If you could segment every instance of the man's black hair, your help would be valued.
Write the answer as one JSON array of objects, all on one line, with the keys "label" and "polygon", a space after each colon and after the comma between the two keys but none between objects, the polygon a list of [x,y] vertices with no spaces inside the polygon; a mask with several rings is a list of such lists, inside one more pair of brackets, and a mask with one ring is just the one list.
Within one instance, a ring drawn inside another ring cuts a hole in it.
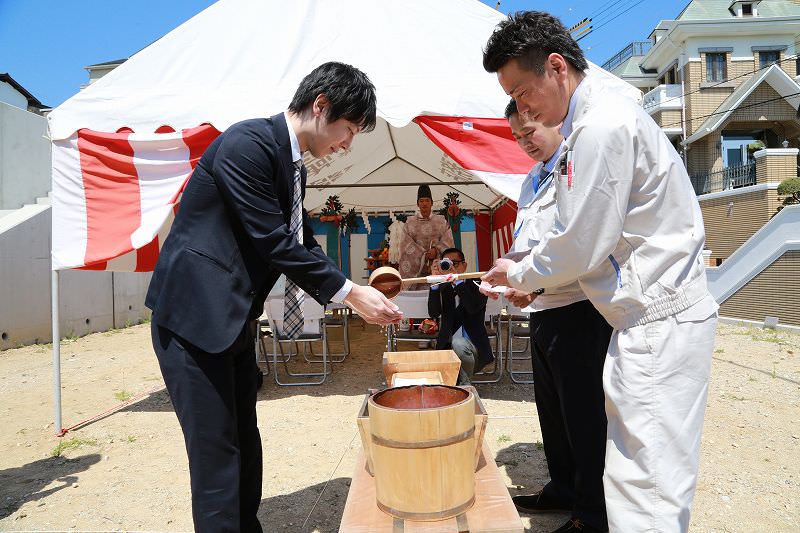
[{"label": "man's black hair", "polygon": [[511,118],[512,115],[518,114],[518,110],[517,106],[516,101],[512,98],[506,107],[504,113],[507,120]]},{"label": "man's black hair", "polygon": [[548,13],[536,11],[521,11],[511,15],[499,24],[490,37],[483,52],[483,66],[487,72],[495,73],[512,59],[517,59],[521,67],[534,72],[538,77],[545,73],[544,62],[551,53],[559,53],[574,68],[580,72],[588,69],[588,64],[582,51],[560,20]]},{"label": "man's black hair", "polygon": [[443,259],[447,254],[452,253],[457,253],[459,256],[461,261],[465,261],[465,257],[463,253],[459,248],[458,248],[453,247],[445,249],[441,254],[439,259]]},{"label": "man's black hair", "polygon": [[324,94],[330,103],[326,110],[326,117],[329,123],[343,118],[357,125],[362,133],[373,130],[376,123],[376,98],[374,85],[363,72],[353,66],[338,62],[327,62],[314,69],[302,80],[288,108],[293,114],[299,114],[306,110],[320,94]]}]

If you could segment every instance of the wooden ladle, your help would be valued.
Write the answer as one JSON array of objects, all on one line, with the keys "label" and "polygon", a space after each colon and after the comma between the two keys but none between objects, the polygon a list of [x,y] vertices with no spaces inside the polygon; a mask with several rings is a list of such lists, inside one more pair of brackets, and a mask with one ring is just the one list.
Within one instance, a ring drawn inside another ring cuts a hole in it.
[{"label": "wooden ladle", "polygon": [[390,299],[396,297],[401,291],[404,285],[423,283],[433,284],[458,280],[479,278],[487,272],[474,272],[459,274],[453,273],[438,275],[432,275],[424,277],[411,278],[403,279],[397,269],[386,266],[382,266],[373,271],[368,280],[368,284],[379,291]]}]

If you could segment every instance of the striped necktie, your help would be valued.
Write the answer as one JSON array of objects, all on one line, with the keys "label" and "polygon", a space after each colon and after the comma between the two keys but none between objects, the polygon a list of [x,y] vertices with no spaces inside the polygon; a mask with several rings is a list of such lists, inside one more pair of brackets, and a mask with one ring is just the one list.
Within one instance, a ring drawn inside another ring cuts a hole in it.
[{"label": "striped necktie", "polygon": [[[304,320],[301,307],[304,299],[304,292],[298,287],[296,283],[287,277],[285,286],[284,309],[284,334],[292,339],[296,339],[302,332]],[[302,209],[301,186],[301,179],[302,159],[294,162],[294,182],[290,223],[289,228],[291,234],[296,235],[299,243],[303,244]]]}]

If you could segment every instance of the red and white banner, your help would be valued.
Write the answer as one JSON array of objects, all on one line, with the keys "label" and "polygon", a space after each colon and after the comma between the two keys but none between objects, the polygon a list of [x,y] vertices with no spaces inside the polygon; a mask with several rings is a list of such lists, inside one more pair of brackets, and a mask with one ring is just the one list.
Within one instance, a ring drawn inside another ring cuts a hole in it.
[{"label": "red and white banner", "polygon": [[464,168],[475,174],[479,179],[511,200],[495,210],[492,222],[492,249],[494,257],[502,256],[509,250],[513,241],[513,233],[516,214],[516,201],[519,197],[520,187],[526,175],[535,163],[520,147],[512,135],[507,120],[496,118],[479,118],[432,116],[421,116],[414,120],[432,141]]},{"label": "red and white banner", "polygon": [[[152,271],[177,209],[180,194],[201,155],[220,132],[209,124],[177,132],[165,126],[153,133],[136,133],[126,129],[112,134],[82,129],[68,139],[53,142],[52,259],[54,270],[75,268],[117,271]],[[495,190],[512,199],[518,198],[520,185],[533,163],[517,145],[505,120],[438,116],[419,116],[416,121],[430,139],[457,162]],[[496,216],[492,229],[493,251],[500,256],[510,247],[515,208],[508,216]]]},{"label": "red and white banner", "polygon": [[161,245],[170,228],[184,186],[201,155],[220,132],[210,125],[203,125],[176,133],[170,127],[162,127],[155,133],[135,133],[128,130],[106,133],[82,129],[68,139],[53,142],[52,257],[53,269],[82,268],[96,270],[131,271],[153,271]]}]

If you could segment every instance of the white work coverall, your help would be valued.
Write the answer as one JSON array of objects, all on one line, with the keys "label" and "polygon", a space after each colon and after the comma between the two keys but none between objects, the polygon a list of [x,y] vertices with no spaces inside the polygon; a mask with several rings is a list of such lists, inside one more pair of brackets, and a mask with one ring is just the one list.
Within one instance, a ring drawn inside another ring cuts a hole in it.
[{"label": "white work coverall", "polygon": [[581,82],[572,97],[562,131],[566,139],[556,183],[557,216],[554,225],[525,258],[508,269],[509,285],[525,290],[563,286],[576,279],[589,299],[614,328],[603,375],[608,427],[604,484],[609,524],[611,532],[686,531],[697,479],[699,449],[717,318],[717,305],[708,292],[701,254],[705,237],[701,212],[682,161],[661,130],[639,105],[612,88],[612,82],[590,74]]},{"label": "white work coverall", "polygon": [[[550,178],[539,186],[538,194],[533,192],[533,176],[539,174],[545,163],[539,162],[534,166],[526,177],[523,183],[517,209],[513,243],[505,257],[512,259],[521,258],[529,254],[531,249],[537,245],[543,235],[547,233],[552,226],[556,211],[555,187]],[[553,287],[537,297],[531,304],[520,311],[527,313],[546,310],[569,305],[587,299],[580,287],[578,281],[574,281],[559,287]]]}]

